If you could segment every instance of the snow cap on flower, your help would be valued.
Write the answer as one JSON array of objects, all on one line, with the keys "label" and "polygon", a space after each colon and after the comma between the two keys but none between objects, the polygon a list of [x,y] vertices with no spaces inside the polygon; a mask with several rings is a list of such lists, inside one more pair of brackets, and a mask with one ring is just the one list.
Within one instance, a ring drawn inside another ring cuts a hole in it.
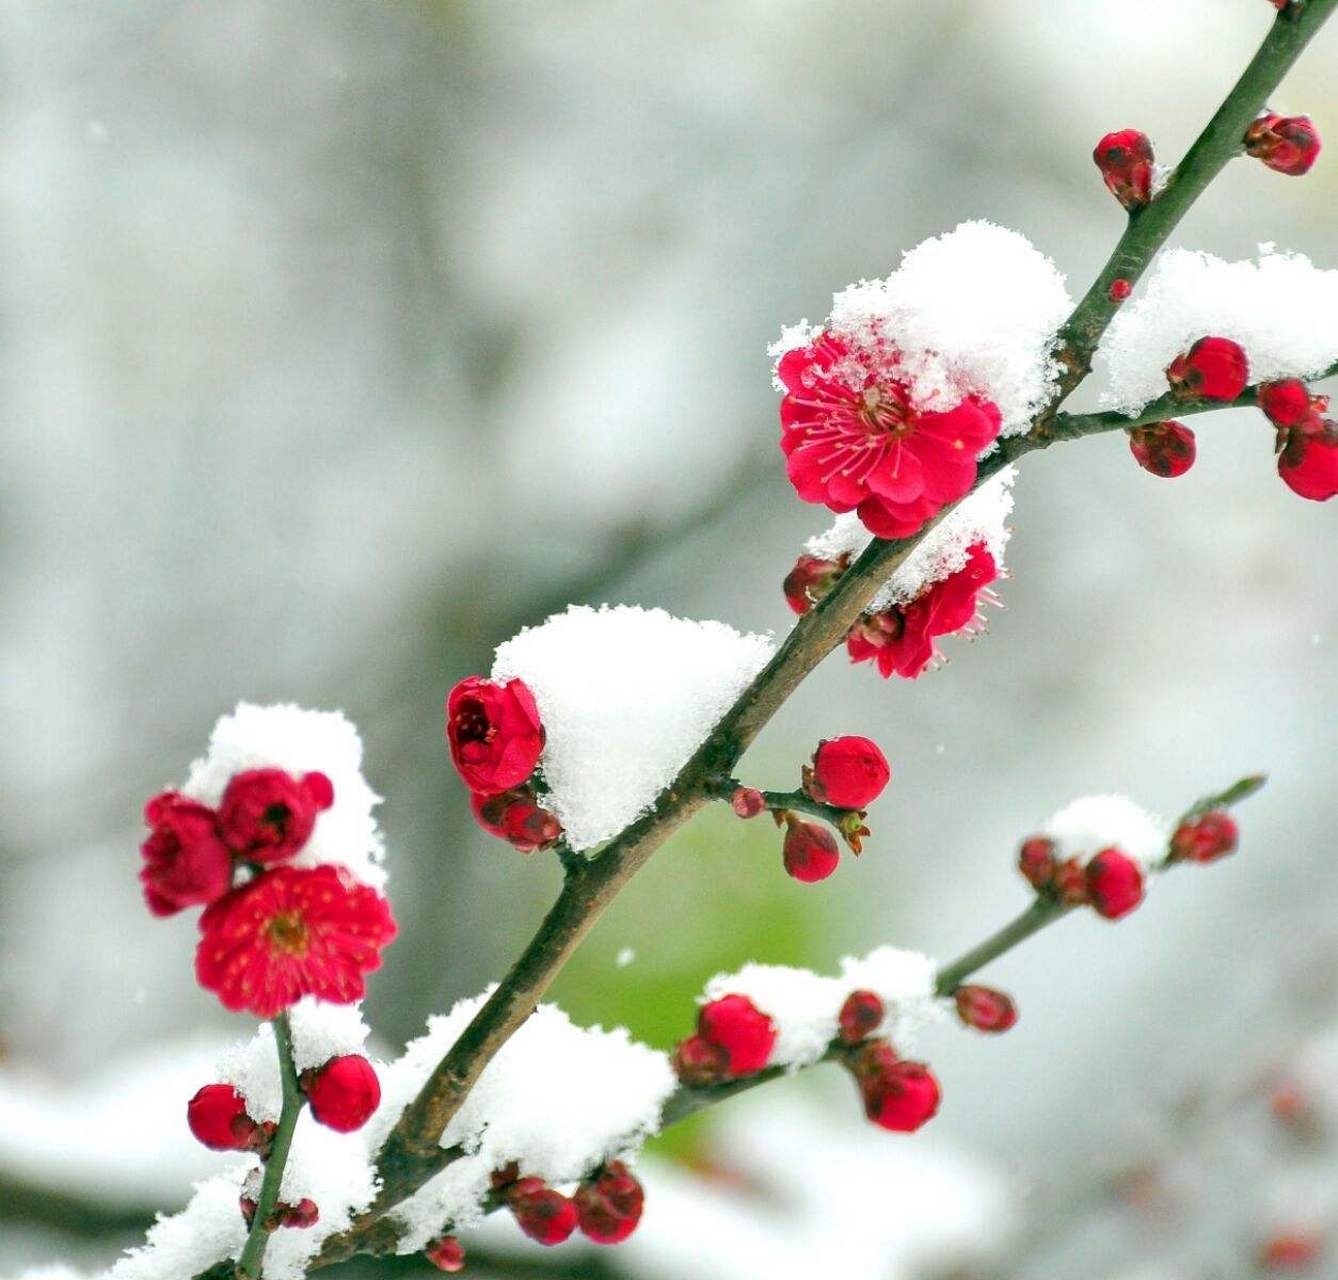
[{"label": "snow cap on flower", "polygon": [[732,702],[772,655],[770,637],[740,633],[720,622],[699,622],[673,617],[663,610],[621,606],[596,609],[574,606],[498,646],[491,679],[499,682],[518,677],[532,690],[547,736],[539,767],[548,790],[543,804],[558,818],[573,849],[588,850],[612,837],[644,811],[684,765]]},{"label": "snow cap on flower", "polygon": [[310,711],[288,704],[264,706],[242,703],[231,713],[222,717],[214,727],[206,755],[192,764],[181,794],[217,810],[235,776],[254,770],[280,770],[297,780],[315,809],[308,837],[285,865],[290,867],[341,866],[362,882],[377,888],[385,884],[384,843],[372,810],[380,801],[362,774],[363,745],[356,729],[341,712]]},{"label": "snow cap on flower", "polygon": [[1055,842],[1055,857],[1061,861],[1076,857],[1084,863],[1101,850],[1114,845],[1146,869],[1161,862],[1165,855],[1171,831],[1170,824],[1148,812],[1128,797],[1119,795],[1095,795],[1076,799],[1052,815],[1044,825],[1041,834]]}]

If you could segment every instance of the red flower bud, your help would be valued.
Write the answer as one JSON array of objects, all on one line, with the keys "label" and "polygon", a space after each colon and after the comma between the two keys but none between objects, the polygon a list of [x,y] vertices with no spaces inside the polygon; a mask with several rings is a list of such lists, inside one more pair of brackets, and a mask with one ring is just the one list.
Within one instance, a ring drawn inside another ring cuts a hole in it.
[{"label": "red flower bud", "polygon": [[1248,359],[1242,347],[1231,339],[1209,336],[1200,339],[1184,354],[1173,360],[1166,372],[1168,381],[1177,395],[1183,398],[1199,398],[1225,401],[1234,400],[1244,391],[1249,375]]},{"label": "red flower bud", "polygon": [[371,1063],[361,1055],[350,1054],[334,1057],[317,1070],[304,1073],[302,1081],[314,1118],[320,1123],[339,1132],[348,1133],[361,1128],[377,1109],[381,1095],[379,1080]]},{"label": "red flower bud", "polygon": [[144,811],[145,819],[152,830],[140,847],[144,864],[139,874],[149,910],[156,916],[169,916],[188,906],[210,903],[225,894],[232,884],[233,857],[219,835],[216,815],[210,808],[172,792],[165,792],[148,801]]},{"label": "red flower bud", "polygon": [[1275,426],[1286,428],[1298,426],[1312,416],[1312,399],[1305,383],[1298,378],[1286,378],[1261,384],[1257,391],[1257,401],[1260,408]]},{"label": "red flower bud", "polygon": [[1017,1023],[1018,1015],[1015,1003],[1007,994],[994,989],[978,985],[967,985],[958,988],[954,996],[957,1012],[963,1024],[979,1031],[990,1033],[1003,1033]]},{"label": "red flower bud", "polygon": [[523,853],[551,848],[562,836],[562,827],[556,816],[541,806],[532,787],[527,785],[495,795],[471,794],[471,809],[478,824],[492,834],[509,842],[514,848]]},{"label": "red flower bud", "polygon": [[813,799],[842,809],[859,810],[867,808],[881,793],[890,779],[890,768],[882,752],[872,740],[858,736],[844,736],[820,742],[814,754],[812,768],[805,775],[805,788]]},{"label": "red flower bud", "polygon": [[783,582],[783,590],[788,604],[796,614],[803,615],[828,594],[848,566],[850,557],[844,555],[835,561],[805,554],[800,556]]},{"label": "red flower bud", "polygon": [[851,993],[844,1003],[838,1017],[838,1036],[843,1043],[854,1045],[866,1040],[881,1024],[885,1015],[885,1007],[881,998],[872,991],[860,989]]},{"label": "red flower bud", "polygon": [[254,1199],[243,1194],[239,1198],[238,1204],[243,1218],[248,1228],[252,1225],[257,1209],[257,1203]]},{"label": "red flower bud", "polygon": [[319,1210],[315,1201],[309,1198],[303,1198],[296,1205],[280,1204],[275,1207],[281,1226],[300,1229],[305,1229],[315,1225],[319,1220]]},{"label": "red flower bud", "polygon": [[526,1176],[511,1184],[505,1193],[506,1202],[522,1232],[544,1246],[554,1246],[567,1240],[576,1228],[578,1220],[576,1207],[570,1199],[550,1187],[540,1178]]},{"label": "red flower bud", "polygon": [[640,1183],[621,1161],[612,1161],[603,1168],[595,1179],[582,1183],[574,1197],[579,1227],[586,1236],[599,1244],[616,1244],[630,1236],[638,1224],[643,1213],[644,1191]]},{"label": "red flower bud", "polygon": [[851,1071],[859,1088],[868,1118],[881,1127],[896,1132],[911,1132],[917,1130],[937,1113],[941,1097],[940,1086],[926,1065],[898,1058],[890,1043],[884,1040],[874,1040],[867,1043],[850,1057],[846,1064]]},{"label": "red flower bud", "polygon": [[835,871],[840,859],[839,849],[835,839],[827,829],[814,823],[791,818],[787,819],[787,829],[783,843],[783,861],[786,872],[793,878],[805,883],[813,883],[825,879]]},{"label": "red flower bud", "polygon": [[1096,146],[1093,156],[1108,189],[1127,210],[1132,211],[1145,205],[1150,201],[1154,157],[1152,145],[1145,133],[1132,129],[1125,129],[1105,135]]},{"label": "red flower bud", "polygon": [[429,1243],[425,1251],[425,1258],[441,1271],[451,1273],[462,1271],[465,1264],[465,1251],[457,1238],[451,1235],[445,1235]]},{"label": "red flower bud", "polygon": [[1184,474],[1193,466],[1196,455],[1195,435],[1191,429],[1176,421],[1166,421],[1133,428],[1129,434],[1130,449],[1138,464],[1151,474],[1165,478],[1174,478]]},{"label": "red flower bud", "polygon": [[1171,838],[1171,855],[1174,860],[1201,863],[1212,862],[1234,851],[1238,843],[1238,826],[1228,812],[1216,810],[1182,823]]},{"label": "red flower bud", "polygon": [[706,1040],[725,1049],[728,1056],[727,1068],[730,1075],[737,1076],[753,1073],[765,1067],[776,1042],[777,1032],[772,1020],[743,995],[729,994],[701,1006],[698,1017],[698,1034]]},{"label": "red flower bud", "polygon": [[534,697],[524,682],[516,678],[501,684],[471,676],[455,685],[446,701],[446,734],[455,766],[471,791],[487,795],[496,794],[518,786],[532,776],[544,746],[544,734]]},{"label": "red flower bud", "polygon": [[1098,852],[1088,863],[1086,869],[1086,886],[1088,896],[1094,909],[1105,918],[1114,920],[1123,917],[1140,904],[1144,893],[1144,876],[1139,864],[1117,848],[1112,847]]},{"label": "red flower bud", "polygon": [[681,1082],[692,1087],[708,1086],[719,1082],[729,1075],[729,1054],[725,1048],[706,1039],[700,1035],[693,1035],[679,1042],[675,1049],[672,1060],[674,1071]]},{"label": "red flower bud", "polygon": [[1080,859],[1072,858],[1056,865],[1052,885],[1061,902],[1069,906],[1087,905],[1089,901],[1086,867]]},{"label": "red flower bud", "polygon": [[765,810],[766,806],[765,799],[761,791],[746,787],[739,787],[734,791],[730,801],[731,807],[736,815],[747,820],[757,816]]},{"label": "red flower bud", "polygon": [[1116,278],[1110,285],[1108,293],[1110,300],[1117,303],[1122,302],[1131,295],[1133,287],[1129,280],[1122,278]]},{"label": "red flower bud", "polygon": [[1049,888],[1055,872],[1055,846],[1053,841],[1043,836],[1033,836],[1023,841],[1020,847],[1018,863],[1020,871],[1032,886],[1038,890]]},{"label": "red flower bud", "polygon": [[219,807],[219,827],[223,838],[230,848],[249,861],[271,865],[292,858],[310,838],[319,811],[333,802],[333,788],[325,774],[309,774],[300,780],[280,768],[263,768],[238,773],[228,784]]},{"label": "red flower bud", "polygon": [[1262,161],[1270,169],[1289,176],[1305,175],[1313,165],[1321,149],[1321,139],[1313,122],[1306,116],[1284,117],[1268,111],[1256,119],[1246,131],[1244,143],[1247,154]]},{"label": "red flower bud", "polygon": [[1305,499],[1324,502],[1338,493],[1338,424],[1327,420],[1315,420],[1287,432],[1277,464],[1279,475],[1292,491]]},{"label": "red flower bud", "polygon": [[203,1086],[187,1104],[188,1126],[197,1140],[210,1149],[220,1151],[257,1149],[264,1144],[265,1130],[247,1114],[245,1100],[230,1084],[217,1083]]}]

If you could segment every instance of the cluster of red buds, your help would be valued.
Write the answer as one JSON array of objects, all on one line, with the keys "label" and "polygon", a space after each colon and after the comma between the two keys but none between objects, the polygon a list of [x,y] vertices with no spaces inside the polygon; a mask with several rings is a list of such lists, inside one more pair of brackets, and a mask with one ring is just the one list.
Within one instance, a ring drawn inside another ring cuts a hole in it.
[{"label": "cluster of red buds", "polygon": [[756,1073],[767,1066],[777,1038],[777,1029],[769,1016],[759,1010],[748,997],[738,994],[729,994],[704,1004],[699,1010],[696,1034],[679,1041],[673,1055],[674,1071],[683,1083],[693,1086],[706,1086]]},{"label": "cluster of red buds", "polygon": [[1114,845],[1101,850],[1085,862],[1081,858],[1057,859],[1055,842],[1044,836],[1034,836],[1022,841],[1019,853],[1019,870],[1038,893],[1054,899],[1069,907],[1089,906],[1105,919],[1119,919],[1135,909],[1143,899],[1145,887],[1144,873],[1141,864]]},{"label": "cluster of red buds", "polygon": [[1152,145],[1146,134],[1136,129],[1123,129],[1105,135],[1094,149],[1093,158],[1110,193],[1131,213],[1151,202],[1155,160]]},{"label": "cluster of red buds", "polygon": [[315,771],[298,777],[276,767],[242,771],[230,779],[217,810],[171,790],[149,800],[143,813],[151,830],[141,847],[143,864],[140,875],[147,903],[153,914],[166,917],[189,906],[203,905],[195,966],[197,981],[230,1009],[270,1019],[307,993],[342,1004],[361,998],[365,989],[363,974],[379,966],[381,950],[397,932],[387,899],[333,864],[304,869],[287,864],[308,844],[319,814],[334,804],[334,788],[326,775]]},{"label": "cluster of red buds", "polygon": [[[852,662],[872,661],[884,679],[895,675],[912,680],[930,668],[940,656],[935,640],[949,634],[973,635],[983,627],[980,605],[998,603],[989,588],[998,576],[998,567],[984,541],[969,547],[964,567],[925,588],[918,597],[906,604],[892,605],[863,615],[847,631],[846,648]],[[830,591],[848,566],[848,559],[825,560],[810,555],[801,556],[783,584],[787,601],[797,614],[804,614]]]},{"label": "cluster of red buds", "polygon": [[1244,139],[1244,147],[1246,154],[1259,160],[1270,169],[1288,176],[1301,176],[1307,173],[1315,163],[1321,148],[1321,140],[1317,129],[1307,115],[1285,117],[1273,112],[1265,111],[1248,127]]},{"label": "cluster of red buds", "polygon": [[471,793],[471,810],[480,826],[524,853],[553,847],[563,835],[557,817],[543,807],[535,773],[544,746],[545,734],[533,693],[518,677],[499,684],[479,677],[467,677],[452,689],[446,701],[446,736],[455,766]]},{"label": "cluster of red buds", "polygon": [[857,855],[862,851],[862,839],[871,833],[865,823],[867,808],[882,792],[891,776],[891,768],[878,745],[866,737],[850,735],[820,742],[809,765],[802,767],[802,792],[768,796],[755,788],[737,786],[728,797],[732,808],[739,817],[751,819],[770,808],[778,826],[787,829],[782,844],[782,862],[789,876],[806,884],[824,880],[834,872],[840,862],[840,850],[835,838],[825,827],[799,817],[789,805],[806,798],[839,813],[829,817],[849,848]]},{"label": "cluster of red buds", "polygon": [[[346,1134],[362,1127],[377,1109],[381,1095],[379,1080],[371,1063],[359,1054],[335,1056],[320,1067],[303,1072],[299,1083],[316,1122]],[[257,1154],[262,1163],[268,1160],[276,1127],[272,1121],[258,1122],[248,1114],[244,1097],[229,1083],[213,1083],[200,1088],[187,1105],[187,1123],[193,1135],[204,1145],[214,1151],[248,1151]],[[318,1219],[318,1210],[314,1201],[305,1198],[296,1205],[278,1204],[265,1229],[312,1226]],[[240,1203],[248,1226],[254,1218],[256,1203],[244,1194]]]},{"label": "cluster of red buds", "polygon": [[1338,424],[1325,416],[1329,407],[1328,396],[1312,395],[1301,379],[1289,378],[1263,384],[1257,389],[1258,404],[1276,430],[1277,467],[1280,477],[1300,497],[1323,502],[1338,494]]},{"label": "cluster of red buds", "polygon": [[[521,1176],[516,1161],[492,1173],[493,1194],[499,1203],[509,1209],[523,1233],[544,1246],[554,1246],[567,1240],[577,1229],[596,1244],[617,1244],[629,1238],[643,1216],[644,1188],[623,1162],[615,1160],[604,1163],[593,1175],[582,1181],[571,1197],[563,1194],[536,1176]],[[453,1237],[444,1236],[429,1247],[428,1257],[443,1270],[459,1270],[463,1265],[463,1251]],[[445,1266],[432,1252],[444,1253],[453,1266]]]}]

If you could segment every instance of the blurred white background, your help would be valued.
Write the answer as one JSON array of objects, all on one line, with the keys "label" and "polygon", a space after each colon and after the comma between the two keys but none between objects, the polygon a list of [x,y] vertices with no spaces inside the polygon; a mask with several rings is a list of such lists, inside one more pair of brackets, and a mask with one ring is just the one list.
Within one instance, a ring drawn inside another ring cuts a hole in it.
[{"label": "blurred white background", "polygon": [[[5,417],[0,851],[0,1094],[18,1098],[0,1160],[5,1265],[62,1256],[102,1266],[144,1213],[211,1166],[207,1154],[137,1144],[93,1117],[58,1142],[33,1141],[33,1096],[48,1098],[50,1126],[93,1076],[244,1032],[191,982],[192,921],[151,922],[135,881],[142,799],[181,777],[216,717],[242,698],[342,707],[364,728],[404,933],[374,985],[368,1016],[391,1046],[504,966],[555,890],[556,867],[517,857],[474,830],[441,742],[441,697],[509,634],[571,600],[636,602],[778,632],[791,623],[778,586],[804,538],[828,523],[783,481],[766,347],[783,322],[823,316],[834,288],[893,269],[903,249],[971,217],[1022,230],[1084,290],[1123,222],[1089,158],[1104,131],[1136,125],[1174,162],[1227,91],[1274,16],[1266,0],[999,0],[993,3],[558,0],[1,2],[0,397]],[[1243,410],[1198,419],[1200,462],[1176,483],[1140,472],[1119,435],[1063,446],[1023,463],[1005,602],[987,637],[916,683],[884,682],[834,656],[779,716],[744,765],[758,785],[788,786],[820,735],[869,733],[895,765],[868,855],[812,889],[785,881],[771,835],[708,818],[667,849],[597,933],[558,996],[583,1018],[618,1021],[665,1045],[691,1020],[690,995],[708,975],[748,957],[831,968],[839,956],[886,940],[948,956],[971,944],[1026,902],[1011,863],[1015,842],[1074,794],[1117,789],[1167,813],[1247,771],[1269,770],[1272,784],[1241,813],[1245,851],[1211,872],[1173,875],[1121,926],[1070,919],[988,972],[1019,998],[1023,1022],[998,1043],[943,1028],[926,1045],[947,1097],[926,1151],[956,1150],[1007,1185],[1033,1223],[987,1261],[1001,1275],[1227,1274],[1260,1208],[1258,1179],[1202,1189],[1192,1231],[1106,1225],[1045,1254],[1045,1224],[1163,1130],[1161,1104],[1271,1050],[1321,1014],[1338,938],[1332,763],[1338,607],[1331,564],[1338,509],[1300,502],[1273,475],[1270,430]],[[1174,242],[1240,258],[1266,240],[1338,267],[1338,160],[1327,154],[1304,181],[1238,160],[1181,226]],[[1338,29],[1324,32],[1274,101],[1338,136]],[[853,1111],[843,1080],[780,1087],[774,1105]],[[741,938],[729,894],[738,890],[759,921]],[[729,1127],[693,1140],[727,1161]],[[632,941],[638,962],[618,970],[610,957]],[[897,1255],[897,1275],[933,1269]]]}]

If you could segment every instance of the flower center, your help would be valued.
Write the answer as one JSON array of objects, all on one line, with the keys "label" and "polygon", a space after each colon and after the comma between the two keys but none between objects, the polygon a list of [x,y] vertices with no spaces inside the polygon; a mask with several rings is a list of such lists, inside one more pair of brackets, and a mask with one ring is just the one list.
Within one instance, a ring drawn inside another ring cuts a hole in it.
[{"label": "flower center", "polygon": [[261,819],[261,824],[272,829],[275,834],[279,839],[283,839],[291,816],[288,806],[283,803],[273,803],[264,810]]},{"label": "flower center", "polygon": [[269,941],[275,949],[290,954],[300,956],[306,951],[308,939],[308,929],[299,912],[293,911],[277,915],[268,922],[266,930]]},{"label": "flower center", "polygon": [[860,396],[857,414],[861,426],[869,436],[902,435],[912,427],[909,406],[891,389],[874,385],[865,389]]},{"label": "flower center", "polygon": [[477,742],[487,743],[495,734],[495,729],[489,720],[483,702],[473,699],[462,702],[456,714],[456,730],[460,743]]}]

